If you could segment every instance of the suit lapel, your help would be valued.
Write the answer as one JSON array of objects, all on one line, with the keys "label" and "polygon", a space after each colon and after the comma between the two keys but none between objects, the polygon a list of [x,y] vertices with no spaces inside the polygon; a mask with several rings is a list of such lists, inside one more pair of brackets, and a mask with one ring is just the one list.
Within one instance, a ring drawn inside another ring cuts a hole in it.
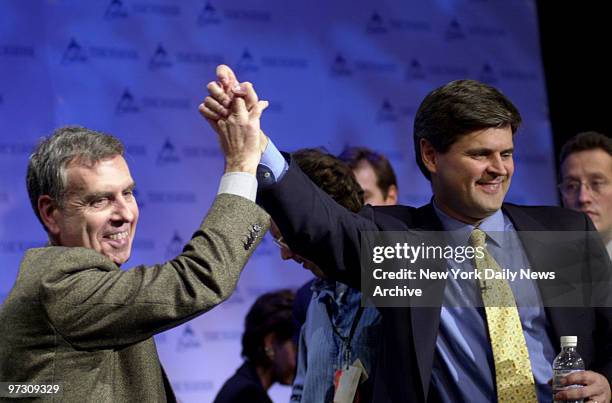
[{"label": "suit lapel", "polygon": [[[502,208],[512,222],[520,238],[531,267],[535,270],[549,266],[546,256],[548,249],[532,242],[526,242],[526,238],[522,231],[547,231],[547,228],[527,214],[523,208],[509,204],[504,204]],[[556,307],[545,307],[546,314],[554,332],[552,336],[553,347],[559,348],[558,342],[560,335],[571,334],[574,324],[580,322],[584,311],[580,309],[572,309]],[[549,280],[537,280],[538,288],[543,300],[548,299],[550,287],[547,287],[542,283]]]}]

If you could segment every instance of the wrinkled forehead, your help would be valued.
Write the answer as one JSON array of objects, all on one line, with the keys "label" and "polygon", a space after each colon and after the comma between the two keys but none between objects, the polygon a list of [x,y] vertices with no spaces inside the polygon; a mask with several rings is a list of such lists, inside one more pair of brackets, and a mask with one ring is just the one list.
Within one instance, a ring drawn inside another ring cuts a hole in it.
[{"label": "wrinkled forehead", "polygon": [[96,162],[84,161],[77,159],[72,160],[65,168],[63,172],[66,193],[72,194],[77,193],[104,192],[119,192],[133,185],[133,180],[126,161],[122,156],[117,155],[112,157],[102,159]]}]

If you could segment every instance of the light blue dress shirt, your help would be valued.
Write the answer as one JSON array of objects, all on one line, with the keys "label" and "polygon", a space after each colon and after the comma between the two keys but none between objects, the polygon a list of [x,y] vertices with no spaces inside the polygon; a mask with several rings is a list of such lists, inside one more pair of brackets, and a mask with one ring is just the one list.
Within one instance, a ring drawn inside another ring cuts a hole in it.
[{"label": "light blue dress shirt", "polygon": [[[482,302],[478,280],[457,280],[449,276],[446,285],[438,335],[432,377],[432,381],[444,402],[496,402],[493,354],[488,337],[485,313]],[[536,282],[532,280],[520,280],[516,278],[510,285],[516,300],[533,371],[539,402],[551,402],[552,391],[547,382],[552,376],[552,361],[555,355],[549,334],[549,326]],[[512,271],[529,268],[529,263],[515,228],[502,211],[499,210],[479,224],[480,229],[487,233],[487,249],[502,268]],[[454,241],[459,245],[468,245],[469,238],[474,226],[460,222],[448,216],[438,209],[434,204],[435,210],[442,223],[445,230],[453,232]],[[472,263],[467,261],[460,264],[449,260],[449,267],[469,271],[475,270]]]}]

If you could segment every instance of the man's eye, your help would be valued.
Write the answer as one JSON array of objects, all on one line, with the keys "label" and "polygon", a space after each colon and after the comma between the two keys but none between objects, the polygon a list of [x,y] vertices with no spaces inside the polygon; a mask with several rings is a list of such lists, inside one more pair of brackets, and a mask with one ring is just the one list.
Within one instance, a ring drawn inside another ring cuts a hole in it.
[{"label": "man's eye", "polygon": [[108,198],[99,198],[94,200],[89,204],[93,207],[98,208],[104,207],[108,202]]}]

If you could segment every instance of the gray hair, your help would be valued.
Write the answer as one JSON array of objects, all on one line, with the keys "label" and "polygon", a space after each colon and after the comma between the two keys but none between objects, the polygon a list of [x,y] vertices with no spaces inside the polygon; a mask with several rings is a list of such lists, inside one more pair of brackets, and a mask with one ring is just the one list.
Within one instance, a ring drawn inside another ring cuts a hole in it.
[{"label": "gray hair", "polygon": [[67,185],[66,181],[65,170],[69,163],[74,162],[88,166],[92,166],[101,160],[124,154],[123,144],[116,138],[110,135],[77,126],[67,126],[55,130],[50,137],[43,139],[38,145],[29,159],[26,180],[26,184],[31,204],[34,211],[40,222],[45,226],[38,210],[38,201],[40,196],[48,195],[62,208]]}]

